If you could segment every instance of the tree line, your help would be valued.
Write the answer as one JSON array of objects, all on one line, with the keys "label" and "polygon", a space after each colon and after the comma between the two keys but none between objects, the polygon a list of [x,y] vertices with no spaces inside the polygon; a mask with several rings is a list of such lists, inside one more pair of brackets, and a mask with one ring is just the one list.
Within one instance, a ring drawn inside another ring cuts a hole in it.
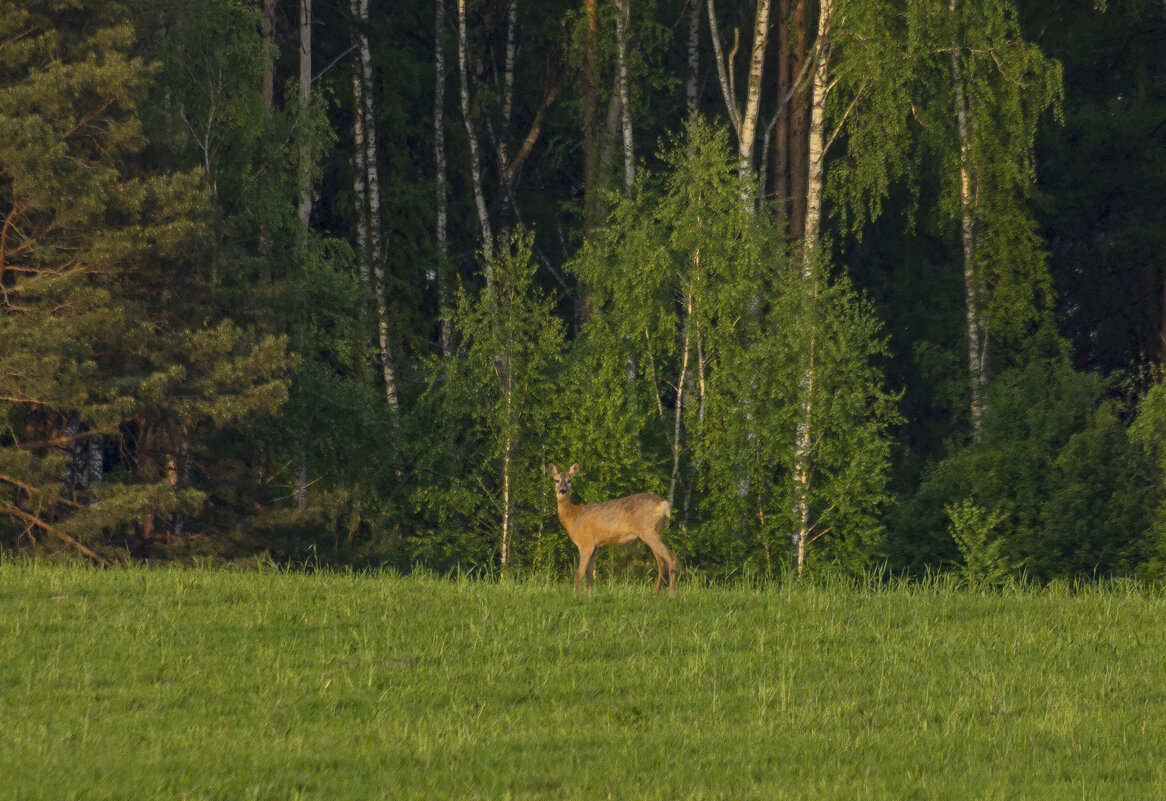
[{"label": "tree line", "polygon": [[1166,232],[1156,191],[1166,174],[1166,8],[1146,0],[1081,7],[1044,0],[631,0],[399,2],[371,0],[9,0],[0,4],[0,540],[4,551],[72,555],[98,562],[268,556],[284,563],[563,571],[569,556],[545,464],[581,462],[577,490],[584,501],[649,490],[670,500],[669,536],[687,570],[715,576],[812,570],[961,571],[972,582],[1088,576],[1161,577],[1166,561],[1163,431],[1166,426]]}]

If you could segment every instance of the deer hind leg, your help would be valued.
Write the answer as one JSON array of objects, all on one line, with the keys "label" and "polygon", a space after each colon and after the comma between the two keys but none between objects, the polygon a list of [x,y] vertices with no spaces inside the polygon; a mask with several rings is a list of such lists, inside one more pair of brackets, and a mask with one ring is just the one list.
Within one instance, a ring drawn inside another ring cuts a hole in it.
[{"label": "deer hind leg", "polygon": [[658,596],[667,569],[669,584],[669,597],[675,597],[675,579],[677,564],[675,556],[657,535],[644,538],[645,542],[653,552],[657,562],[658,576],[654,594]]},{"label": "deer hind leg", "polygon": [[652,556],[656,556],[656,588],[652,595],[660,595],[660,585],[664,583],[664,577],[665,563],[664,558],[654,551],[652,551]]}]

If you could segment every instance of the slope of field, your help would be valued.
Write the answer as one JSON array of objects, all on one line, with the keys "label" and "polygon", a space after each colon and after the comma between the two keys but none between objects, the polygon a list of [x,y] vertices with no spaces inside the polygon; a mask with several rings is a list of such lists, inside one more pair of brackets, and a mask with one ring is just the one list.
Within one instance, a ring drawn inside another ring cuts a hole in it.
[{"label": "slope of field", "polygon": [[783,585],[762,589],[681,587],[675,602],[651,597],[650,586],[600,582],[592,599],[573,599],[567,584],[454,581],[427,578],[160,570],[90,571],[81,568],[0,564],[0,799],[213,799],[606,798],[923,799],[1166,798],[1166,597],[1124,589],[980,594],[939,587],[876,589]]}]

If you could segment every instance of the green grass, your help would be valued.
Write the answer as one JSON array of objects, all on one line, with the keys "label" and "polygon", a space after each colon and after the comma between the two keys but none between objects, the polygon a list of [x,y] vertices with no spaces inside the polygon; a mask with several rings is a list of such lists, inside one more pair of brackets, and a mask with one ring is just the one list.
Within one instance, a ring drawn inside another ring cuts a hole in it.
[{"label": "green grass", "polygon": [[425,578],[163,570],[94,570],[0,562],[0,799],[714,798],[881,799],[1166,798],[1166,597],[1121,588],[980,594],[936,586],[879,590],[786,585],[766,589],[681,587],[674,602],[650,596],[650,584],[598,583],[593,598],[572,599],[568,584],[453,581]]}]

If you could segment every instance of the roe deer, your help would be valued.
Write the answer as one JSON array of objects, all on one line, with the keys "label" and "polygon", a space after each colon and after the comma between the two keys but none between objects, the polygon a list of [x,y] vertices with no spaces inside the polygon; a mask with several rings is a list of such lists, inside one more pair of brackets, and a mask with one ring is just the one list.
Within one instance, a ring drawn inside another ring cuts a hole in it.
[{"label": "roe deer", "polygon": [[644,493],[595,504],[577,505],[570,501],[571,481],[581,467],[576,462],[566,472],[560,472],[553,463],[548,463],[548,469],[556,485],[558,515],[570,538],[579,550],[579,563],[573,591],[578,594],[580,583],[586,576],[587,592],[591,593],[594,559],[598,546],[627,544],[637,539],[642,540],[653,551],[659,572],[654,594],[659,594],[667,569],[669,585],[669,597],[674,597],[677,562],[675,555],[661,540],[660,533],[671,511],[669,502],[657,495]]}]

